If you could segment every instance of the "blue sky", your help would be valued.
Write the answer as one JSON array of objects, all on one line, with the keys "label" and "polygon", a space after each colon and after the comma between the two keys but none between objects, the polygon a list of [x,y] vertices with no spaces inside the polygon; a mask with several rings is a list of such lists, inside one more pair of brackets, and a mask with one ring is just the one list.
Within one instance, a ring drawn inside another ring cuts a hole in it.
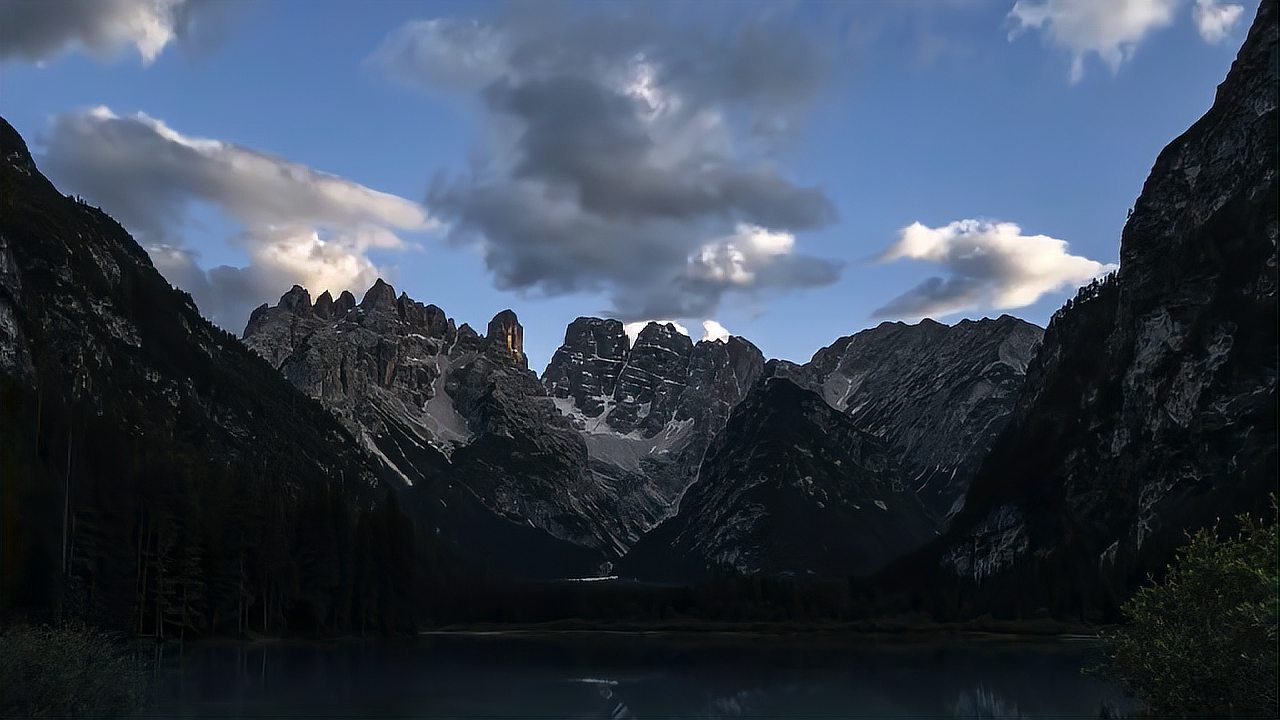
[{"label": "blue sky", "polygon": [[[247,306],[279,297],[293,281],[364,291],[371,273],[477,327],[507,306],[520,315],[532,366],[540,369],[578,314],[678,320],[698,339],[707,318],[756,343],[769,356],[801,361],[836,338],[890,318],[932,315],[948,322],[1006,312],[1043,325],[1074,287],[1117,261],[1120,229],[1159,150],[1208,109],[1256,9],[1256,1],[1146,0],[921,0],[914,2],[576,4],[317,0],[166,0],[139,15],[132,0],[0,0],[0,97],[0,113],[22,133],[53,180],[122,218],[174,283],[191,290],[207,314],[239,333]],[[632,102],[621,109],[591,104],[615,91]],[[684,207],[685,181],[697,207]]]}]

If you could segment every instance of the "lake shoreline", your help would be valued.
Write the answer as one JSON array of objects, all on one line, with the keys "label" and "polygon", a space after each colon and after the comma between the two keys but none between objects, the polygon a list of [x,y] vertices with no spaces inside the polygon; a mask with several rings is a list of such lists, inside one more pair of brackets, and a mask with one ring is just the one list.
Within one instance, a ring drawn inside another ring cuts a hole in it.
[{"label": "lake shoreline", "polygon": [[571,634],[733,636],[739,635],[817,637],[856,637],[873,639],[928,640],[948,638],[955,639],[1027,640],[1032,639],[1099,640],[1099,626],[1051,621],[974,621],[962,623],[934,623],[874,621],[807,623],[785,622],[716,622],[695,620],[617,622],[606,623],[578,620],[561,620],[541,623],[474,623],[443,626],[419,631],[418,636],[477,635],[501,635],[505,636]]},{"label": "lake shoreline", "polygon": [[[473,637],[538,638],[607,636],[645,638],[719,638],[752,637],[803,640],[866,640],[900,642],[932,642],[942,640],[1009,642],[1044,641],[1101,641],[1100,631],[1107,627],[1055,621],[972,621],[960,623],[936,623],[873,621],[796,623],[792,622],[727,622],[693,620],[608,622],[568,619],[537,623],[469,623],[427,627],[410,634],[343,634],[318,636],[298,635],[201,636],[188,638],[184,644],[215,645],[257,645],[303,643],[402,643],[420,638]],[[176,637],[158,643],[150,636],[127,636],[128,644],[183,645]]]}]

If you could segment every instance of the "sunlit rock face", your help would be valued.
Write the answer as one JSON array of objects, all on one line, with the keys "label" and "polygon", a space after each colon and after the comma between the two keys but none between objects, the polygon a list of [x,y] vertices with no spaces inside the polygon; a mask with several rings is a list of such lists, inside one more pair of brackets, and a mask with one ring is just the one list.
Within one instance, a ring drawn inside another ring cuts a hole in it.
[{"label": "sunlit rock face", "polygon": [[523,327],[518,321],[516,314],[508,308],[494,316],[487,328],[486,339],[508,355],[521,367],[528,368],[528,362],[523,350]]},{"label": "sunlit rock face", "polygon": [[1262,3],[1253,26],[1210,111],[1160,153],[1122,234],[1119,274],[1086,289],[1052,318],[1009,426],[974,479],[965,505],[944,541],[924,561],[935,563],[934,583],[955,590],[947,599],[954,611],[1107,615],[1137,585],[1167,562],[1186,532],[1246,510],[1264,514],[1276,482],[1277,212],[1277,4]]}]

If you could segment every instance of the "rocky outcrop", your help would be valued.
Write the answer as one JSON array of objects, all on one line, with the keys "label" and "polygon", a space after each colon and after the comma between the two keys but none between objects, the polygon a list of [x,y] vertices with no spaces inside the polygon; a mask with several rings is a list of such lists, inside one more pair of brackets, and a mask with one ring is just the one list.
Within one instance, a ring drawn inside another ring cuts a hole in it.
[{"label": "rocky outcrop", "polygon": [[806,381],[835,408],[847,414],[860,429],[883,438],[900,462],[903,486],[918,494],[935,516],[943,518],[958,509],[973,473],[1007,423],[1030,362],[1038,348],[1043,332],[1039,327],[1004,314],[997,319],[963,320],[951,327],[926,318],[917,324],[888,323],[848,336],[817,352],[806,368]]},{"label": "rocky outcrop", "polygon": [[632,531],[625,540],[627,547],[670,513],[675,501],[693,479],[706,448],[759,375],[765,360],[756,347],[740,337],[694,343],[671,324],[648,323],[640,332],[633,348],[620,321],[580,317],[567,327],[564,343],[555,353],[541,379],[559,410],[573,423],[585,442],[590,467],[598,483],[618,499],[619,506],[632,520]]},{"label": "rocky outcrop", "polygon": [[572,405],[585,419],[596,419],[613,403],[617,380],[630,352],[630,344],[622,323],[617,320],[588,317],[579,317],[566,328],[564,343],[555,352],[543,375],[543,381],[552,397],[572,400]]},{"label": "rocky outcrop", "polygon": [[1277,187],[1277,3],[1267,0],[1259,6],[1257,18],[1210,111],[1160,153],[1122,234],[1119,274],[1087,289],[1052,318],[1010,424],[973,480],[965,506],[943,540],[887,575],[884,582],[901,588],[926,583],[942,589],[937,604],[945,612],[1023,614],[1038,612],[1105,617],[1150,573],[1159,572],[1189,531],[1242,511],[1266,513],[1277,475]]},{"label": "rocky outcrop", "polygon": [[511,357],[513,361],[527,370],[528,362],[523,350],[523,327],[518,321],[516,314],[512,310],[508,309],[497,314],[489,323],[486,335],[487,340]]},{"label": "rocky outcrop", "polygon": [[680,501],[679,513],[645,536],[624,560],[623,571],[637,576],[670,579],[699,579],[714,571],[756,574],[840,577],[869,574],[891,559],[923,543],[932,533],[932,522],[915,494],[900,488],[897,460],[882,440],[857,428],[855,423],[816,394],[781,376],[763,379],[732,412],[725,427],[708,449],[697,478]]}]

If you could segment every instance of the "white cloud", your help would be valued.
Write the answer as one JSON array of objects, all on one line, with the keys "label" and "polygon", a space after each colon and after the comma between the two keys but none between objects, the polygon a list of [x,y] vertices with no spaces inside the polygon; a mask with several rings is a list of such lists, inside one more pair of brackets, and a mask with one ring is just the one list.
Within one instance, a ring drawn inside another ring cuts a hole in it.
[{"label": "white cloud", "polygon": [[132,45],[145,64],[149,64],[172,42],[188,31],[196,8],[213,4],[194,0],[0,0],[0,59],[17,58],[39,62],[79,48],[98,59],[110,59]]},{"label": "white cloud", "polygon": [[283,159],[223,141],[186,136],[144,113],[121,117],[104,106],[57,116],[50,127],[46,165],[61,179],[101,203],[133,230],[151,233],[165,233],[191,200],[204,200],[219,206],[249,227],[304,222],[316,225],[351,227],[366,223],[419,231],[433,224],[421,204]]},{"label": "white cloud", "polygon": [[702,340],[707,341],[727,341],[731,334],[725,327],[718,322],[712,319],[707,319],[702,322],[704,333]]},{"label": "white cloud", "polygon": [[[659,324],[670,324],[681,334],[692,337],[687,327],[678,321],[667,319],[668,320],[638,321],[624,324],[624,331],[633,346],[642,330],[651,322],[655,322]],[[702,320],[703,334],[700,341],[727,341],[731,334],[726,328],[714,319]]]},{"label": "white cloud", "polygon": [[1043,235],[1023,235],[1019,226],[1013,223],[966,219],[932,229],[916,221],[899,231],[898,240],[878,257],[883,262],[905,259],[921,260],[941,265],[950,276],[931,278],[875,311],[877,317],[916,318],[945,315],[971,309],[1009,309],[1030,305],[1046,294],[1080,285],[1117,267],[1067,253],[1068,242]]},{"label": "white cloud", "polygon": [[794,235],[784,232],[775,232],[759,226],[739,223],[734,234],[702,246],[697,253],[689,258],[689,276],[696,279],[733,285],[751,285],[757,281],[757,271],[760,267],[792,252],[795,241]]},{"label": "white cloud", "polygon": [[[409,247],[395,231],[422,231],[435,225],[421,204],[286,160],[220,140],[187,136],[142,113],[121,117],[104,106],[58,116],[51,122],[44,165],[55,179],[107,210],[149,247],[156,263],[171,281],[192,293],[207,316],[226,327],[236,330],[254,304],[273,299],[295,282],[313,291],[364,290],[379,271],[367,253],[372,250],[393,251]],[[176,238],[186,230],[189,212],[196,204],[212,204],[244,229],[231,243],[245,253],[251,262],[244,268],[223,266],[199,275],[196,253],[182,247]]]},{"label": "white cloud", "polygon": [[1015,24],[1010,34],[1010,41],[1026,29],[1040,30],[1050,43],[1069,50],[1073,55],[1068,79],[1074,84],[1083,78],[1085,57],[1094,53],[1115,73],[1123,63],[1132,57],[1138,44],[1152,31],[1172,24],[1175,9],[1181,0],[1018,0],[1007,17]]},{"label": "white cloud", "polygon": [[632,322],[624,324],[624,331],[628,337],[631,345],[634,345],[640,333],[650,322],[654,322],[660,325],[670,324],[682,335],[691,336],[686,326],[674,320],[667,319],[665,320],[650,320]]},{"label": "white cloud", "polygon": [[1237,4],[1221,4],[1216,0],[1196,0],[1193,10],[1193,17],[1200,35],[1205,42],[1215,44],[1224,40],[1243,14],[1244,8]]},{"label": "white cloud", "polygon": [[315,296],[326,290],[335,295],[346,288],[358,294],[386,273],[361,252],[361,241],[356,238],[340,235],[322,239],[314,229],[294,226],[237,238],[249,258],[248,264],[242,267],[222,265],[205,270],[199,266],[199,254],[185,247],[162,244],[149,245],[147,250],[158,270],[174,285],[191,293],[202,313],[229,330],[238,331],[253,308],[264,302],[272,301],[295,283],[305,287]]}]

